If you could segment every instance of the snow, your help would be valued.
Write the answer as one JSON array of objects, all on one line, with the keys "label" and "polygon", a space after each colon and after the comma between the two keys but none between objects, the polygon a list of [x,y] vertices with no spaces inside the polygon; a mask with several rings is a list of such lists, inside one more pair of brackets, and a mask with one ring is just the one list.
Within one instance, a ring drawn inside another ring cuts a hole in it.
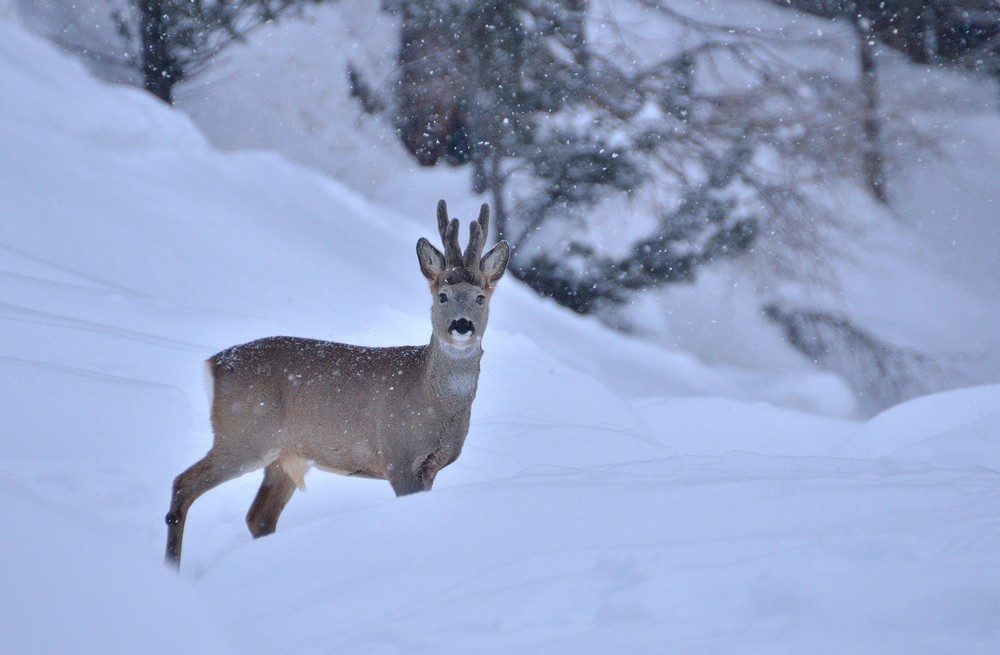
[{"label": "snow", "polygon": [[[1000,643],[1000,385],[970,387],[917,399],[860,421],[842,381],[801,367],[745,368],[625,337],[543,302],[511,280],[502,281],[494,297],[472,426],[462,457],[438,476],[433,492],[396,499],[388,484],[314,472],[286,510],[276,535],[253,541],[242,521],[261,475],[246,476],[207,493],[191,510],[180,577],[162,565],[171,478],[202,455],[210,443],[201,361],[224,347],[270,334],[292,334],[372,345],[427,342],[429,297],[412,250],[417,237],[434,234],[434,200],[445,196],[455,214],[471,220],[477,203],[452,173],[414,171],[385,151],[358,168],[395,160],[380,202],[380,179],[356,188],[264,151],[218,152],[187,117],[139,91],[94,81],[77,65],[0,13],[0,307],[0,392],[6,412],[0,451],[0,577],[0,652],[483,653],[995,653]],[[969,266],[990,262],[988,251]]]},{"label": "snow", "polygon": [[0,565],[5,591],[0,603],[0,645],[5,653],[20,655],[85,652],[132,653],[140,646],[143,653],[163,654],[185,652],[235,653],[231,639],[213,618],[213,609],[204,597],[165,570],[150,566],[127,536],[118,539],[72,515],[30,497],[5,472],[0,478],[0,501],[4,518],[13,532],[4,542]]}]

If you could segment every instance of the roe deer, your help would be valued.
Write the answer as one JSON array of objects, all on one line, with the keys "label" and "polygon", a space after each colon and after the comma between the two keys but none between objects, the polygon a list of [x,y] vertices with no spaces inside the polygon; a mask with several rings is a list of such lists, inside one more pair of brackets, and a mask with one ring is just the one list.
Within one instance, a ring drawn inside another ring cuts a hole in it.
[{"label": "roe deer", "polygon": [[179,567],[185,519],[191,504],[209,489],[251,471],[265,468],[263,481],[245,519],[254,538],[274,533],[279,516],[311,465],[340,474],[388,480],[397,496],[430,489],[438,471],[458,458],[469,428],[471,407],[476,393],[482,353],[481,340],[487,324],[490,298],[511,256],[508,244],[502,240],[483,256],[490,211],[483,203],[478,221],[471,223],[469,243],[463,254],[458,241],[459,220],[449,219],[443,199],[436,210],[444,254],[422,237],[416,247],[420,270],[430,283],[432,334],[428,346],[365,347],[294,337],[270,337],[229,348],[206,360],[212,383],[211,421],[215,440],[207,455],[175,478],[167,525],[166,562]]}]

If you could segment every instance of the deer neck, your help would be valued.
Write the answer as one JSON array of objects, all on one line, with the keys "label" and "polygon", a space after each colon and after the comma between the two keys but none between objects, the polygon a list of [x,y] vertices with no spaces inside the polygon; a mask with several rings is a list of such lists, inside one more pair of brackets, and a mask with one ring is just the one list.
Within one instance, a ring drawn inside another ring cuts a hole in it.
[{"label": "deer neck", "polygon": [[480,363],[483,352],[478,340],[475,345],[463,348],[457,348],[441,341],[435,335],[429,344],[426,375],[432,393],[442,404],[458,411],[471,405],[476,393],[480,368]]}]

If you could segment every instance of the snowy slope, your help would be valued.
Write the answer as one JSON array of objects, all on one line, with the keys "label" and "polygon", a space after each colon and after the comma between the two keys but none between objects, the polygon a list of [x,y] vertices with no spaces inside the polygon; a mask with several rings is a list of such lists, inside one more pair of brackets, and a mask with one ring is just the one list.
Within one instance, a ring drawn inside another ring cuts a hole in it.
[{"label": "snowy slope", "polygon": [[752,374],[706,365],[690,355],[640,344],[559,311],[505,280],[495,298],[481,385],[466,450],[429,493],[396,500],[386,483],[311,473],[272,537],[253,542],[241,522],[260,475],[247,476],[206,494],[191,510],[180,579],[162,570],[165,513],[171,478],[206,450],[210,442],[199,362],[220,348],[264,334],[289,333],[371,344],[425,341],[428,298],[412,252],[415,238],[433,232],[433,197],[451,197],[447,181],[429,182],[414,202],[388,207],[269,153],[217,153],[185,117],[135,90],[102,84],[9,21],[0,20],[0,308],[0,386],[6,418],[0,444],[0,575],[0,652],[495,653],[683,652],[688,653],[993,653],[1000,644],[1000,387],[977,387],[912,401],[864,423],[851,420],[849,393],[833,378],[816,374]]}]

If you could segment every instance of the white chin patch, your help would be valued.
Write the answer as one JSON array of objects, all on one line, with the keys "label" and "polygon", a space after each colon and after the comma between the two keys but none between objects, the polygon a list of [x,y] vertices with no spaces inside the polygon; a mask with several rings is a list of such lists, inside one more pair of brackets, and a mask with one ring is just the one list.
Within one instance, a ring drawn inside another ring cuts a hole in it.
[{"label": "white chin patch", "polygon": [[468,332],[463,334],[453,330],[450,334],[452,340],[459,344],[464,344],[472,340],[473,336],[473,332]]},{"label": "white chin patch", "polygon": [[479,339],[472,334],[460,335],[451,332],[448,339],[441,339],[440,342],[446,355],[453,357],[463,358],[473,356],[478,352],[482,352],[478,349]]}]

